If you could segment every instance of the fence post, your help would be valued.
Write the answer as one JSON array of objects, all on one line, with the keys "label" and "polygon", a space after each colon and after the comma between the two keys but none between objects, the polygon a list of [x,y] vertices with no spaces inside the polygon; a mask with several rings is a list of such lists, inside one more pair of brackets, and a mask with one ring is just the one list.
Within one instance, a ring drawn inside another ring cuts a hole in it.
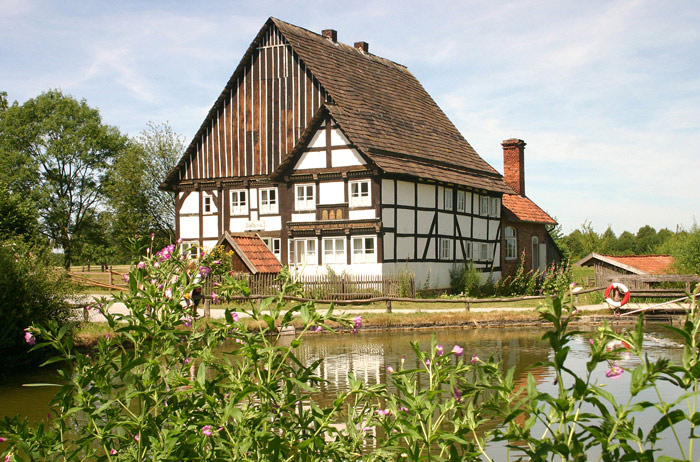
[{"label": "fence post", "polygon": [[470,303],[469,299],[466,299],[465,302],[465,308],[466,312],[470,312]]},{"label": "fence post", "polygon": [[392,311],[392,301],[389,299],[387,299],[386,302],[386,311],[387,313],[391,313]]},{"label": "fence post", "polygon": [[83,316],[84,322],[88,322],[89,320],[89,313],[88,308],[89,307],[85,306],[83,308]]},{"label": "fence post", "polygon": [[210,318],[211,313],[210,310],[210,300],[208,299],[206,299],[204,303],[204,317],[206,318]]},{"label": "fence post", "polygon": [[108,266],[107,270],[109,275],[109,284],[112,285],[113,285],[113,275],[110,268]]}]

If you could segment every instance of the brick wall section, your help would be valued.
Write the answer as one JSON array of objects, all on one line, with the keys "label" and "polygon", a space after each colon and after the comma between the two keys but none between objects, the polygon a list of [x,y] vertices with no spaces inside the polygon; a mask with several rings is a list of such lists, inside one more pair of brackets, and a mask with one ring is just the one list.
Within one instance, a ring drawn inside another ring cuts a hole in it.
[{"label": "brick wall section", "polygon": [[513,260],[505,260],[505,253],[506,249],[505,240],[505,231],[501,232],[502,239],[501,244],[501,251],[502,273],[504,277],[514,274],[517,269],[523,251],[525,251],[525,266],[526,270],[532,269],[532,237],[537,236],[539,244],[545,243],[546,233],[545,225],[540,223],[518,222],[510,221],[503,219],[503,231],[508,226],[513,226],[516,232],[517,257]]},{"label": "brick wall section", "polygon": [[526,144],[523,140],[517,139],[509,139],[502,142],[504,161],[504,180],[518,195],[525,196],[524,171],[524,149]]}]

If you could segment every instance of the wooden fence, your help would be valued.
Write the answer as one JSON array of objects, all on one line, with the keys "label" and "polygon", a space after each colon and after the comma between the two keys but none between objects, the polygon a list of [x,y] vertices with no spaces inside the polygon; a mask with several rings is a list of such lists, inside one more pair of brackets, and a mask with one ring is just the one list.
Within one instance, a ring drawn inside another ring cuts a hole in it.
[{"label": "wooden fence", "polygon": [[[380,296],[389,297],[402,297],[415,298],[416,292],[415,275],[408,273],[393,275],[306,275],[297,277],[297,282],[301,284],[301,297],[312,299],[345,300],[364,300]],[[235,276],[246,281],[252,295],[270,296],[278,294],[281,287],[276,274],[258,274],[254,275],[242,273]],[[202,292],[206,295],[211,294],[215,283],[219,282],[219,278],[208,278],[204,285]]]},{"label": "wooden fence", "polygon": [[667,274],[661,275],[657,274],[655,275],[621,275],[608,277],[605,281],[606,286],[614,282],[618,282],[624,284],[630,291],[632,297],[667,298],[676,298],[681,297],[692,291],[696,284],[700,283],[700,276],[694,275],[685,275]]}]

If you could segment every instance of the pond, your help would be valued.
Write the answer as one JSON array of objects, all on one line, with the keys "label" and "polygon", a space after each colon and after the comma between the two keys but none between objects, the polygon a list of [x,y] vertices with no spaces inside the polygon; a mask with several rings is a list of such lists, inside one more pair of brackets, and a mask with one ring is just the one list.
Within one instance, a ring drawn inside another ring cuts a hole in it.
[{"label": "pond", "polygon": [[[311,335],[298,349],[297,354],[302,361],[308,363],[320,358],[324,360],[317,373],[328,381],[319,389],[318,401],[331,400],[336,393],[349,387],[347,376],[350,371],[369,384],[386,382],[386,366],[398,367],[402,356],[406,355],[407,367],[416,361],[409,342],[417,341],[424,350],[429,347],[432,335],[449,351],[456,344],[462,345],[466,358],[474,354],[485,359],[492,355],[503,362],[506,368],[514,367],[516,379],[525,384],[528,372],[532,372],[541,391],[556,393],[553,382],[554,376],[552,369],[542,367],[532,370],[532,364],[550,359],[551,352],[546,342],[541,339],[545,329],[521,327],[496,329],[442,329],[431,332],[422,330],[366,332],[361,331],[356,335]],[[0,385],[0,417],[21,414],[34,421],[46,419],[49,411],[48,404],[56,388],[32,388],[22,387],[22,383],[43,382],[56,382],[56,378],[52,371],[39,369],[20,374]],[[682,348],[675,337],[659,325],[647,325],[646,351],[652,360],[664,356],[677,363],[681,361]],[[584,373],[589,351],[586,333],[576,339],[571,349],[569,366],[576,372]],[[606,387],[617,399],[626,401],[629,390],[629,374],[624,374],[618,381],[605,378],[605,368],[595,371],[595,379],[601,383],[606,383]],[[677,391],[662,382],[660,391],[668,398],[677,395]],[[649,427],[657,420],[657,416],[649,415]],[[621,364],[626,367],[633,367],[634,363],[622,360]],[[669,452],[674,450],[669,439]],[[650,394],[647,399],[654,400]]]}]

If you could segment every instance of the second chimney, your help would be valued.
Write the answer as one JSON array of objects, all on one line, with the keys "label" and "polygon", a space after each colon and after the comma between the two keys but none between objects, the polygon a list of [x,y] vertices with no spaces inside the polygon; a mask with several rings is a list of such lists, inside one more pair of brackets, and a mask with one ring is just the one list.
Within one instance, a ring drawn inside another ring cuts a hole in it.
[{"label": "second chimney", "polygon": [[326,30],[322,30],[322,36],[332,41],[333,42],[337,42],[337,31],[333,29],[324,29]]},{"label": "second chimney", "polygon": [[515,191],[518,195],[525,196],[524,165],[524,149],[526,144],[523,140],[517,139],[507,139],[502,142],[503,151],[504,173],[504,180],[508,186]]},{"label": "second chimney", "polygon": [[354,43],[354,48],[355,48],[365,53],[368,53],[369,48],[369,44],[368,43],[363,41],[359,41]]}]

